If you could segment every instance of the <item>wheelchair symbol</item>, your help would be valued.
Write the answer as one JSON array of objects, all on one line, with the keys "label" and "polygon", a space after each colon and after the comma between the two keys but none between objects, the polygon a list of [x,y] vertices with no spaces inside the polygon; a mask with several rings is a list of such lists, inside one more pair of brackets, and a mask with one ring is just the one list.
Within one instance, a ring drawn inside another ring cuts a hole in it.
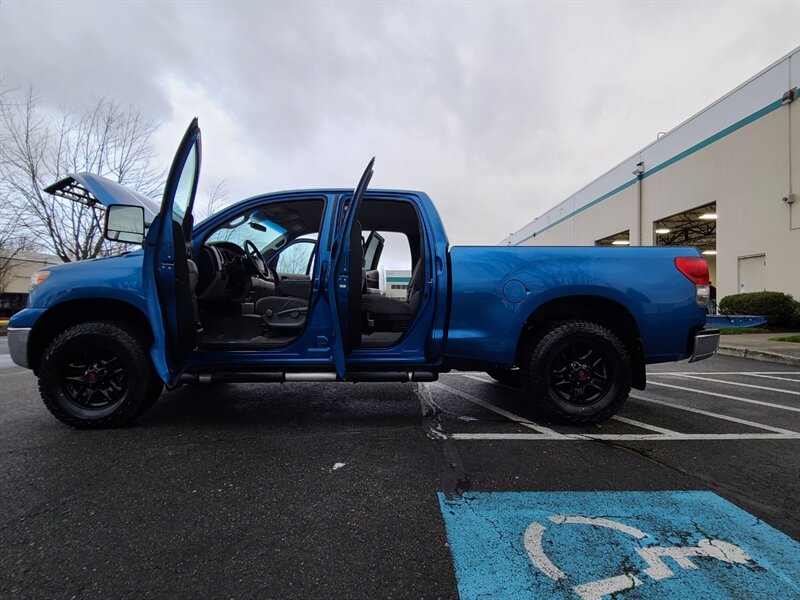
[{"label": "wheelchair symbol", "polygon": [[[731,543],[719,540],[703,539],[695,546],[653,547],[636,548],[637,553],[649,565],[642,573],[657,582],[676,575],[664,559],[670,559],[683,569],[695,570],[699,568],[690,558],[697,557],[713,558],[729,564],[744,564],[752,560],[742,549]],[[573,591],[583,600],[601,600],[606,595],[624,591],[644,585],[644,581],[631,572],[574,586]],[[554,564],[545,553],[542,544],[542,540],[546,527],[535,522],[529,525],[524,534],[524,544],[530,560],[543,574],[555,581],[567,578],[566,574]],[[589,525],[617,530],[637,539],[643,539],[651,536],[636,528],[610,519],[569,515],[552,515],[547,518],[551,523],[559,525],[566,524]]]}]

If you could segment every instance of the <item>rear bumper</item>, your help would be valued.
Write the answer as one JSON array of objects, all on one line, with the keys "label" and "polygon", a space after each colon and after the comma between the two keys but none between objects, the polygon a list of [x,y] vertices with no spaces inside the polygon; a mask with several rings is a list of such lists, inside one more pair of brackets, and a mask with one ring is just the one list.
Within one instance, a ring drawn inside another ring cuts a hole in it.
[{"label": "rear bumper", "polygon": [[695,334],[692,354],[689,360],[690,363],[695,362],[709,358],[715,354],[719,345],[720,333],[718,329],[704,329]]},{"label": "rear bumper", "polygon": [[29,368],[28,357],[28,344],[31,328],[17,328],[9,327],[7,334],[7,339],[11,358],[14,363],[22,367]]}]

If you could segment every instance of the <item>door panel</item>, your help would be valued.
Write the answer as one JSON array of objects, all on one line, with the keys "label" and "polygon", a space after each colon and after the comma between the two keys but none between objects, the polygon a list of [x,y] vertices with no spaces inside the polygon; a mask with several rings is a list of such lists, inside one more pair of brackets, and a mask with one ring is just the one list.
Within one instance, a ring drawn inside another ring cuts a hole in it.
[{"label": "door panel", "polygon": [[364,245],[364,268],[368,271],[372,271],[377,270],[385,243],[384,239],[378,232],[372,231]]},{"label": "door panel", "polygon": [[345,357],[357,346],[360,339],[360,309],[362,266],[363,260],[362,251],[361,226],[355,218],[373,174],[374,156],[367,166],[351,198],[344,201],[340,226],[336,234],[336,240],[332,249],[331,261],[332,267],[329,277],[328,291],[331,308],[332,336],[331,345],[334,363],[338,376],[343,378],[345,374]]},{"label": "door panel", "polygon": [[766,288],[766,255],[760,255],[738,258],[738,273],[739,293],[764,291]]},{"label": "door panel", "polygon": [[187,130],[176,154],[169,173],[160,212],[153,224],[155,231],[150,234],[146,243],[144,262],[153,266],[145,268],[145,292],[150,298],[157,297],[157,305],[164,328],[164,338],[161,350],[164,354],[155,364],[166,364],[168,374],[160,374],[170,383],[174,381],[181,364],[197,344],[197,324],[196,303],[191,283],[194,278],[190,247],[193,222],[192,209],[197,187],[201,157],[201,143],[198,122],[194,119]]}]

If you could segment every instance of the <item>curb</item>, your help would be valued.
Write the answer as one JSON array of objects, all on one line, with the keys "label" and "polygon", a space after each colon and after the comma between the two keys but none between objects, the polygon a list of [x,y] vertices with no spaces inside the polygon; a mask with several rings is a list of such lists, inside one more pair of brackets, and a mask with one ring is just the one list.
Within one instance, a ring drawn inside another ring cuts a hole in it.
[{"label": "curb", "polygon": [[727,346],[720,346],[717,351],[717,354],[742,358],[764,362],[768,362],[800,367],[800,358],[774,352],[737,347]]}]

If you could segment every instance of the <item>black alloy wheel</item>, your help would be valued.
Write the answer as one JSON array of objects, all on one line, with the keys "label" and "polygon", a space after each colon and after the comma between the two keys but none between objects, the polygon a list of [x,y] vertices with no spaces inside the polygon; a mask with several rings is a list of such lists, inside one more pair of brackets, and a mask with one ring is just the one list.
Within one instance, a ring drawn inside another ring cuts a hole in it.
[{"label": "black alloy wheel", "polygon": [[609,369],[610,360],[603,347],[586,341],[570,341],[554,352],[554,358],[550,366],[550,384],[554,392],[566,402],[582,406],[588,405],[601,399],[608,391],[610,387],[612,374]]},{"label": "black alloy wheel", "polygon": [[36,371],[39,378],[39,390],[46,407],[60,421],[77,428],[100,428],[120,426],[129,422],[144,413],[158,398],[164,386],[154,369],[147,351],[148,344],[126,323],[106,321],[93,321],[70,326],[55,337],[45,349]]},{"label": "black alloy wheel", "polygon": [[537,337],[530,339],[521,352],[520,371],[522,386],[527,393],[534,409],[546,419],[555,422],[571,424],[593,423],[608,419],[622,408],[630,392],[632,376],[632,362],[627,348],[615,333],[597,323],[586,321],[563,321],[550,324]]},{"label": "black alloy wheel", "polygon": [[64,365],[62,372],[62,393],[79,407],[88,410],[99,410],[104,409],[121,401],[126,393],[130,374],[126,373],[122,361],[112,346],[101,342],[96,342],[83,345],[76,351],[71,360]]}]

